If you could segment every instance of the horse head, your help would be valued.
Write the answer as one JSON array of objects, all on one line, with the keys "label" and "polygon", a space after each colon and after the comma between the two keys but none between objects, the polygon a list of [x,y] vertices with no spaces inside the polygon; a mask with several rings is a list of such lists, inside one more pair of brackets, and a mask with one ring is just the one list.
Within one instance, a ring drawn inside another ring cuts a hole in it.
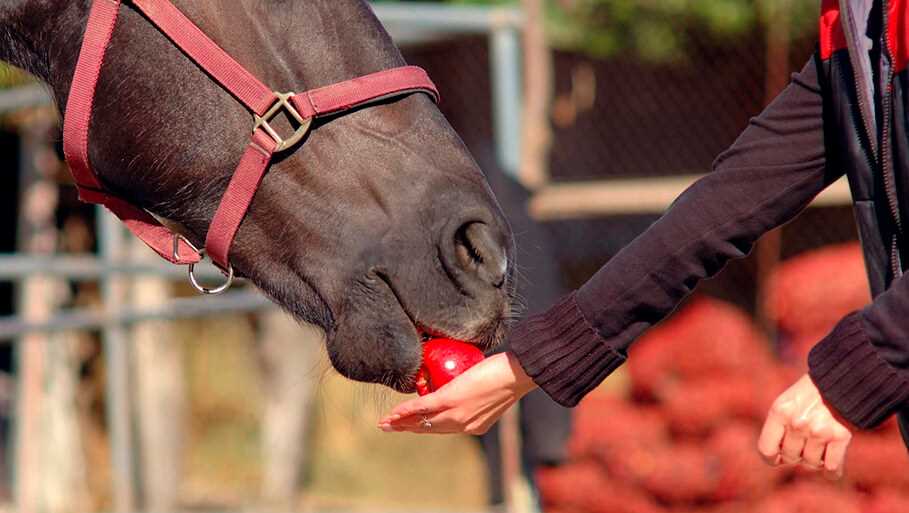
[{"label": "horse head", "polygon": [[[385,384],[406,392],[421,359],[421,342],[427,336],[444,335],[489,346],[502,337],[513,291],[511,233],[480,169],[430,98],[417,93],[316,123],[303,145],[273,161],[237,234],[229,259],[234,270],[299,319],[324,328],[330,360],[340,373],[352,379]],[[194,64],[130,4],[125,2],[101,73],[91,125],[90,159],[104,186],[135,205],[182,227],[190,241],[201,247],[219,201],[248,139],[253,122],[249,112]],[[177,6],[228,53],[276,91],[303,91],[404,64],[403,59],[367,4],[360,0],[176,0]],[[65,106],[91,2],[87,0],[6,0],[0,8],[0,57],[35,74],[49,85],[59,106]]]}]

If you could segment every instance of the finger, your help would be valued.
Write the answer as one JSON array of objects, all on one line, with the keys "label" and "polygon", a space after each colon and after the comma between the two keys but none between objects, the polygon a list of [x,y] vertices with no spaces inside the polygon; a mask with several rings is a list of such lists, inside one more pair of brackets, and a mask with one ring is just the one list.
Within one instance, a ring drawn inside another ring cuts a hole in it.
[{"label": "finger", "polygon": [[824,454],[828,443],[832,438],[829,431],[823,422],[815,420],[808,431],[808,437],[806,441],[802,456],[803,461],[807,467],[813,470],[819,470],[823,468],[824,458]]},{"label": "finger", "polygon": [[843,476],[845,459],[850,439],[838,439],[828,443],[824,457],[824,462],[825,474],[828,478],[835,479],[839,479]]},{"label": "finger", "polygon": [[440,402],[434,393],[429,395],[406,401],[394,407],[390,413],[380,421],[380,424],[395,422],[405,417],[416,415],[426,415],[438,412],[440,409]]},{"label": "finger", "polygon": [[782,442],[781,453],[783,462],[787,464],[796,464],[800,462],[802,458],[802,453],[805,447],[806,441],[806,434],[804,430],[788,428]]},{"label": "finger", "polygon": [[442,414],[422,416],[408,416],[390,425],[392,432],[408,432],[418,434],[451,434],[463,432],[463,427],[457,422],[447,412]]},{"label": "finger", "polygon": [[421,432],[424,428],[424,418],[431,423],[429,417],[413,416],[409,416],[386,423],[380,423],[379,427],[384,431],[389,432],[412,432],[416,433]]},{"label": "finger", "polygon": [[393,421],[389,423],[392,431],[407,431],[418,432],[426,422],[431,422],[432,415],[413,415],[405,417]]},{"label": "finger", "polygon": [[758,442],[758,450],[767,463],[775,466],[780,464],[780,450],[783,438],[785,434],[785,426],[778,415],[771,412],[764,424]]},{"label": "finger", "polygon": [[812,436],[807,439],[802,454],[803,465],[812,470],[820,470],[824,468],[824,456],[828,441],[828,439]]},{"label": "finger", "polygon": [[[398,432],[404,432],[421,433],[430,429],[433,427],[432,421],[427,417],[410,416],[393,423],[391,425],[392,430]],[[437,420],[435,427],[439,430],[439,423]]]}]

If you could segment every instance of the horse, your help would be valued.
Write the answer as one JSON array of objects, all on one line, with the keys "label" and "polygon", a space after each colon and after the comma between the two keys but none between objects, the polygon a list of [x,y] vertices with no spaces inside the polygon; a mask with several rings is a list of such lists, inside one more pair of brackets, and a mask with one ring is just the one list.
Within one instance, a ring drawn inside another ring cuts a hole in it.
[{"label": "horse", "polygon": [[[299,320],[322,328],[331,364],[345,377],[411,393],[426,338],[442,336],[466,340],[487,349],[503,338],[514,295],[513,235],[480,169],[430,97],[416,93],[355,110],[349,114],[316,120],[304,143],[274,160],[239,228],[229,259],[233,269]],[[241,153],[248,143],[252,120],[249,112],[188,58],[129,2],[124,1],[98,82],[88,152],[96,175],[107,190],[177,227],[193,245],[200,247]],[[303,91],[403,65],[404,60],[366,2],[360,0],[176,0],[177,7],[225,51],[276,91]],[[48,85],[64,119],[70,88],[92,0],[5,0],[0,7],[0,59],[29,72]]]}]

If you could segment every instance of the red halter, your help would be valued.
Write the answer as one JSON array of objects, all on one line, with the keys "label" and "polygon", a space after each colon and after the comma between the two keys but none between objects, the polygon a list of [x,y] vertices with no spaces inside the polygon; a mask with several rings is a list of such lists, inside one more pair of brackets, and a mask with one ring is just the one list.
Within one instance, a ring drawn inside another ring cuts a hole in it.
[{"label": "red halter", "polygon": [[[439,93],[423,69],[411,66],[390,69],[299,94],[274,92],[263,84],[208,37],[168,0],[128,0],[177,46],[254,114],[252,138],[241,158],[209,228],[203,252],[195,248],[184,238],[165,227],[151,214],[107,192],[91,168],[88,154],[89,132],[95,94],[107,48],[112,38],[122,0],[94,0],[67,104],[64,126],[64,151],[82,200],[103,205],[116,215],[129,229],[162,257],[175,264],[192,266],[201,260],[205,252],[219,266],[232,274],[229,258],[231,245],[274,154],[290,149],[306,135],[314,118],[340,112],[388,98],[424,91],[438,103]],[[283,111],[301,125],[293,135],[284,139],[268,123]],[[212,292],[197,286],[203,292]]]}]

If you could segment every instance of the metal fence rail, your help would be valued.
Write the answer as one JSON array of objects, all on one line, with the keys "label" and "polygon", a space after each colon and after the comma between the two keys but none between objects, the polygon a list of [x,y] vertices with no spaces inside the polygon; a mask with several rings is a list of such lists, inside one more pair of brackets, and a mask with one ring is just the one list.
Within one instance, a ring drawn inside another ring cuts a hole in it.
[{"label": "metal fence rail", "polygon": [[111,313],[100,310],[73,310],[60,313],[45,321],[32,322],[23,320],[18,317],[0,317],[0,341],[7,341],[31,333],[42,333],[75,330],[102,330],[111,325],[125,326],[148,321],[178,320],[227,314],[258,311],[270,308],[275,308],[274,304],[256,292],[235,292],[216,297],[180,298],[171,300],[165,305],[153,308],[136,309],[127,306]]},{"label": "metal fence rail", "polygon": [[[187,272],[184,268],[162,263],[119,261],[103,263],[94,255],[25,256],[15,255],[0,255],[0,281],[15,281],[32,276],[41,276],[67,279],[73,281],[95,281],[110,275],[142,275],[183,280],[187,279]],[[223,276],[213,267],[205,266],[197,269],[194,274],[203,279],[218,279]]]}]

